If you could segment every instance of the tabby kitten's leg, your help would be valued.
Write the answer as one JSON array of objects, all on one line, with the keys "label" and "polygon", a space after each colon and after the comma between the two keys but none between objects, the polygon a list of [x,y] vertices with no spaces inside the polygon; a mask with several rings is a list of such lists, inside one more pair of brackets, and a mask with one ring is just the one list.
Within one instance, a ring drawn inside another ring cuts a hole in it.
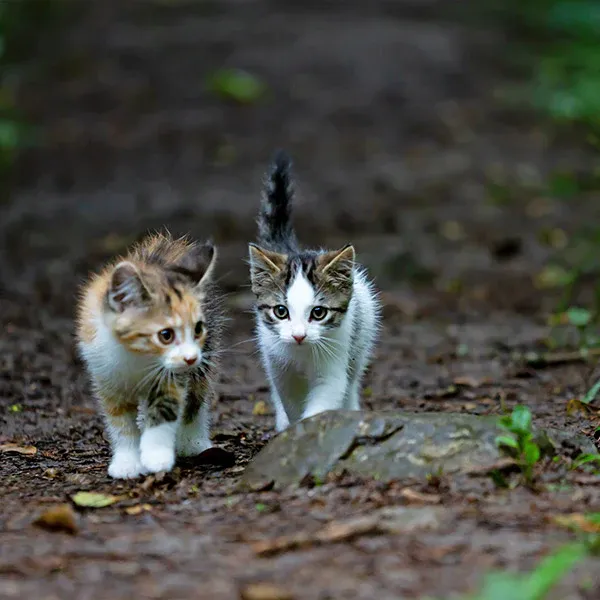
[{"label": "tabby kitten's leg", "polygon": [[109,475],[114,478],[121,479],[135,478],[144,472],[140,459],[140,431],[136,421],[137,414],[135,408],[103,403],[107,428],[112,450],[112,456],[108,471]]},{"label": "tabby kitten's leg", "polygon": [[146,470],[150,472],[170,471],[174,467],[177,429],[185,399],[186,391],[185,386],[171,382],[162,382],[151,390],[145,408],[145,415],[143,415],[144,427],[140,442],[141,463]]},{"label": "tabby kitten's leg", "polygon": [[345,369],[341,368],[330,372],[324,380],[316,384],[310,391],[306,399],[302,419],[305,419],[325,411],[332,410],[338,410],[343,408],[345,390],[347,379],[347,374]]},{"label": "tabby kitten's leg", "polygon": [[199,381],[195,379],[191,382],[186,404],[177,434],[177,455],[182,456],[195,456],[212,447],[210,439],[210,405],[212,390],[209,383],[203,376]]}]

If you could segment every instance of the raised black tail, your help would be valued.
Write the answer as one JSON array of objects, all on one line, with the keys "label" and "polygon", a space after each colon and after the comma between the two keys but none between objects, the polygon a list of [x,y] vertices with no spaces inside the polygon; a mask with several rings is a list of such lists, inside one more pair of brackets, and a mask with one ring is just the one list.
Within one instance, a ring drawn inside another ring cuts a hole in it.
[{"label": "raised black tail", "polygon": [[291,177],[291,162],[289,158],[283,151],[279,151],[275,156],[273,165],[266,178],[261,205],[258,218],[258,232],[259,244],[268,249],[279,252],[288,253],[297,250],[297,242],[291,219],[291,206],[294,193]]}]

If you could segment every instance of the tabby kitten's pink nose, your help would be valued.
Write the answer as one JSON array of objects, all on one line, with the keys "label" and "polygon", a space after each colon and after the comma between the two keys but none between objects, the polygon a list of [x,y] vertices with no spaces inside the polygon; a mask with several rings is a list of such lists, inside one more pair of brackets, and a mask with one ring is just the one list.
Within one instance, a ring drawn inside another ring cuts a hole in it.
[{"label": "tabby kitten's pink nose", "polygon": [[192,365],[197,361],[197,357],[195,354],[194,356],[184,357],[184,360],[186,364],[191,366]]},{"label": "tabby kitten's pink nose", "polygon": [[306,335],[293,335],[292,337],[295,339],[298,344],[301,344],[304,340],[306,337]]}]

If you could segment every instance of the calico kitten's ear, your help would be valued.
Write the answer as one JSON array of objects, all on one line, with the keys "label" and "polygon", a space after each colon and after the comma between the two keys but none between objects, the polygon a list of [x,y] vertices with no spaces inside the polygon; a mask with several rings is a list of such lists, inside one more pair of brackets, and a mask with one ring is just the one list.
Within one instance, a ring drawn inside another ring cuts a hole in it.
[{"label": "calico kitten's ear", "polygon": [[286,255],[271,251],[266,250],[252,243],[249,246],[250,263],[251,267],[251,273],[253,277],[259,273],[267,273],[273,276],[278,274],[284,269],[287,259]]},{"label": "calico kitten's ear", "polygon": [[108,292],[108,303],[111,309],[117,312],[123,312],[126,308],[133,307],[142,307],[149,301],[150,295],[147,289],[143,284],[141,275],[136,266],[132,263],[127,261],[123,261],[116,266],[111,276],[110,284]]},{"label": "calico kitten's ear", "polygon": [[317,269],[324,275],[332,276],[351,277],[354,265],[355,257],[355,251],[353,245],[349,244],[339,250],[326,252],[319,256],[317,262]]},{"label": "calico kitten's ear", "polygon": [[176,265],[170,269],[190,279],[195,287],[209,280],[213,272],[217,254],[216,249],[211,242],[206,242],[205,244],[192,247],[189,252],[182,257]]}]

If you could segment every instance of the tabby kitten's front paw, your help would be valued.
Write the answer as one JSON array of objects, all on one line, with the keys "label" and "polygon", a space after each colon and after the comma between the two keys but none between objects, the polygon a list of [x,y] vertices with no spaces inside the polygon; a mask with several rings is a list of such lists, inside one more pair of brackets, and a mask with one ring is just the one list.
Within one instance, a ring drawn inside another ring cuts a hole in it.
[{"label": "tabby kitten's front paw", "polygon": [[198,439],[194,439],[181,441],[178,446],[177,453],[180,456],[185,457],[189,457],[196,456],[207,450],[212,447],[211,443],[208,439],[200,438]]},{"label": "tabby kitten's front paw", "polygon": [[139,453],[132,451],[123,451],[115,453],[109,466],[108,471],[109,476],[116,479],[132,479],[144,474],[145,471],[140,460]]}]

